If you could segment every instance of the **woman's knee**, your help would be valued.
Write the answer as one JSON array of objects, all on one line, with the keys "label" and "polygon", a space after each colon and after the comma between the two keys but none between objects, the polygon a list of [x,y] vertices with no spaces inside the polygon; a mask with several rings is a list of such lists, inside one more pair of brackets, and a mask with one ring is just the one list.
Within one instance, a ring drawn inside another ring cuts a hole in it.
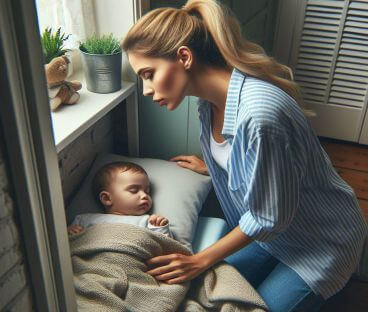
[{"label": "woman's knee", "polygon": [[314,293],[311,289],[295,271],[280,262],[261,284],[256,289],[268,306],[271,312],[315,312],[319,311],[325,300],[319,295]]},{"label": "woman's knee", "polygon": [[281,297],[276,294],[271,298],[260,293],[261,296],[267,305],[270,312],[316,312],[320,311],[321,307],[323,306],[324,300],[320,295],[317,295],[310,291],[309,292],[297,297],[290,295],[286,297]]},{"label": "woman's knee", "polygon": [[278,260],[276,259],[261,247],[255,242],[252,243],[226,258],[225,257],[225,261],[236,268],[248,281],[252,286],[256,288],[263,280],[267,275],[277,264]]}]

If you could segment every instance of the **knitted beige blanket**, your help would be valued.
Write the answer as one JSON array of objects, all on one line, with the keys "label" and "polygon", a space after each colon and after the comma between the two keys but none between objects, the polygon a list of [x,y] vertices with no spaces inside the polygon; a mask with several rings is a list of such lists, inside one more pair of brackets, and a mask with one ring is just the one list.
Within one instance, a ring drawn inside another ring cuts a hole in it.
[{"label": "knitted beige blanket", "polygon": [[249,283],[231,266],[222,262],[207,270],[191,282],[170,285],[159,281],[145,272],[149,270],[144,261],[155,256],[173,253],[192,254],[187,248],[178,242],[162,234],[130,224],[99,224],[88,228],[83,232],[70,237],[70,244],[74,276],[74,281],[77,297],[78,311],[118,311],[141,312],[171,312],[176,311],[191,312],[214,311],[228,312],[243,311],[262,312],[267,310],[266,305]]}]

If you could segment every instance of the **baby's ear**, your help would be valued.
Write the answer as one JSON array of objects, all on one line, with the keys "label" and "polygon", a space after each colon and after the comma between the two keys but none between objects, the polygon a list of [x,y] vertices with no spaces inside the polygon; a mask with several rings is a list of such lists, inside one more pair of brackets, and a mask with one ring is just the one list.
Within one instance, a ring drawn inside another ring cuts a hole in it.
[{"label": "baby's ear", "polygon": [[104,206],[111,206],[112,204],[112,199],[110,193],[106,191],[101,191],[99,195],[99,198],[101,202]]}]

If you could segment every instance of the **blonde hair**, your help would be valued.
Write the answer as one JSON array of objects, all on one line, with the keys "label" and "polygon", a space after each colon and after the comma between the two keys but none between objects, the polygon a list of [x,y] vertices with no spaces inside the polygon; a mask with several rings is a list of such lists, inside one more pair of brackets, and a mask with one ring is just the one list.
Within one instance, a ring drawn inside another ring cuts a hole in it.
[{"label": "blonde hair", "polygon": [[151,57],[157,57],[175,60],[178,48],[184,45],[189,47],[202,64],[231,69],[235,67],[246,74],[269,82],[277,86],[291,96],[302,108],[306,115],[313,115],[312,111],[305,109],[299,86],[293,79],[292,73],[289,67],[279,63],[272,57],[268,56],[260,45],[247,40],[242,36],[239,22],[229,8],[213,0],[189,0],[181,9],[171,8],[158,8],[144,15],[128,32],[122,43],[122,49],[127,52],[133,51]]}]

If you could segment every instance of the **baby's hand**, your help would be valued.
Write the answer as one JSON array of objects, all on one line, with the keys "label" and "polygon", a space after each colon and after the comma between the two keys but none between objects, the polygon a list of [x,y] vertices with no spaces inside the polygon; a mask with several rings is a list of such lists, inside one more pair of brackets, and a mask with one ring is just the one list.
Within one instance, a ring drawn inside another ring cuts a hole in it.
[{"label": "baby's hand", "polygon": [[77,234],[83,231],[85,229],[82,226],[78,225],[72,225],[68,227],[67,230],[69,235],[76,234]]},{"label": "baby's hand", "polygon": [[148,221],[151,225],[158,226],[164,226],[168,224],[169,222],[167,218],[161,216],[155,215],[154,214],[149,217]]}]

